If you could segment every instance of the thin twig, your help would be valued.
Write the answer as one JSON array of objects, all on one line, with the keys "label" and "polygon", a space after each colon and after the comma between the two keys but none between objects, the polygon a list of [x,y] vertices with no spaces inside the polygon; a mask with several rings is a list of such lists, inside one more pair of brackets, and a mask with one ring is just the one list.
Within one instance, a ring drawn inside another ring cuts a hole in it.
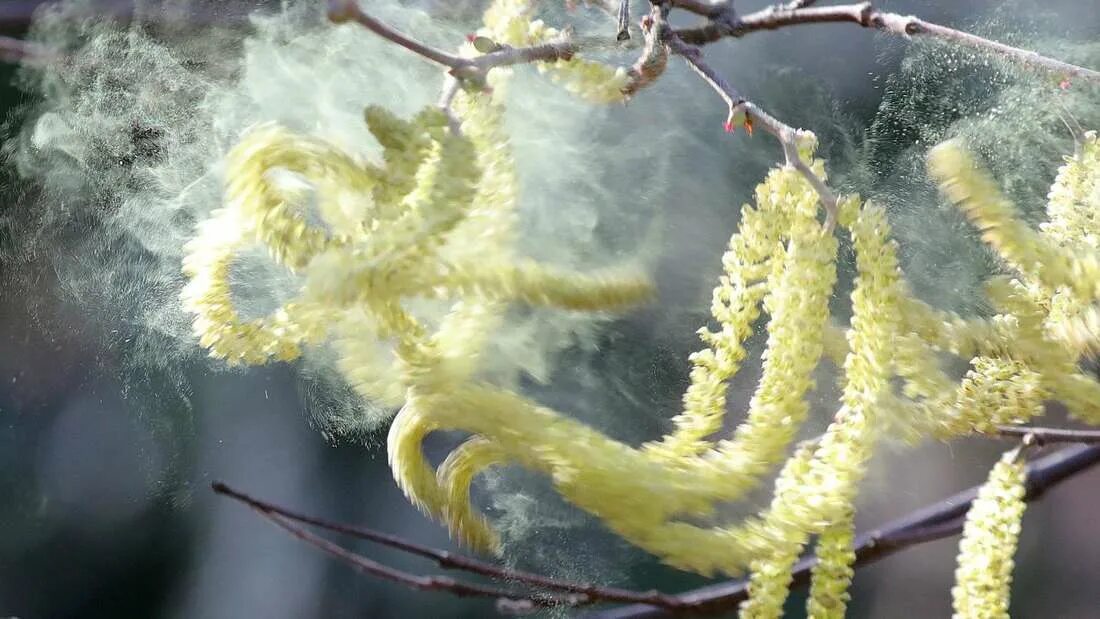
[{"label": "thin twig", "polygon": [[452,108],[453,101],[461,85],[458,79],[449,74],[444,77],[444,83],[438,106],[447,117],[450,130],[456,136],[461,135],[461,122],[455,114]]},{"label": "thin twig", "polygon": [[703,61],[701,49],[684,44],[675,35],[668,41],[672,51],[685,59],[692,69],[704,79],[723,99],[729,108],[729,112],[731,119],[739,112],[746,113],[746,128],[751,131],[753,126],[760,126],[778,140],[783,148],[787,164],[795,168],[811,185],[818,195],[827,213],[825,228],[831,232],[837,220],[837,198],[830,188],[813,171],[800,157],[798,142],[801,132],[775,118],[745,98],[719,74]]},{"label": "thin twig", "polygon": [[[980,488],[976,486],[861,535],[855,541],[855,567],[865,566],[910,547],[959,534],[962,530],[964,518]],[[1100,463],[1100,445],[1068,447],[1034,461],[1028,467],[1025,500],[1034,502],[1056,485]],[[689,603],[691,612],[702,614],[712,614],[732,609],[748,597],[748,581],[734,580],[679,594],[680,599]],[[632,605],[593,614],[593,619],[637,619],[669,616],[668,611],[644,605]],[[808,583],[811,571],[816,562],[814,557],[806,557],[797,563],[793,571],[793,586],[802,586]]]},{"label": "thin twig", "polygon": [[423,43],[361,10],[356,0],[330,0],[328,6],[328,18],[335,23],[356,22],[372,32],[431,61],[453,69],[457,68],[463,63],[463,59]]},{"label": "thin twig", "polygon": [[734,19],[712,19],[702,26],[677,30],[675,34],[688,44],[699,45],[716,41],[725,37],[740,37],[752,32],[777,29],[790,26],[823,23],[850,23],[907,37],[926,36],[938,38],[1003,56],[1023,65],[1041,69],[1066,77],[1074,77],[1100,83],[1100,72],[1061,61],[1032,52],[910,16],[876,10],[869,1],[856,4],[822,7],[808,7],[774,6]]},{"label": "thin twig", "polygon": [[[363,11],[356,0],[329,0],[328,18],[334,23],[355,22],[376,34],[426,59],[447,68],[449,74],[460,81],[471,83],[480,88],[485,87],[487,73],[492,68],[545,61],[566,60],[573,58],[579,47],[566,37],[540,45],[519,48],[501,44],[495,50],[480,56],[469,58],[453,55],[423,43]],[[446,86],[443,98],[453,97]]]},{"label": "thin twig", "polygon": [[1040,446],[1057,443],[1100,444],[1100,431],[1094,430],[1083,430],[1022,426],[998,426],[995,433],[988,435],[995,438],[1024,438],[1030,436],[1035,445]]},{"label": "thin twig", "polygon": [[564,599],[558,598],[558,604],[577,605],[599,601],[629,603],[644,603],[673,610],[680,608],[685,605],[673,596],[654,591],[641,592],[560,580],[538,574],[511,569],[412,542],[400,537],[364,527],[342,524],[303,514],[251,496],[220,482],[216,482],[211,485],[216,493],[238,500],[261,513],[299,522],[353,537],[373,542],[433,561],[441,568],[459,570],[496,579],[525,584],[537,588],[571,594],[582,597]]},{"label": "thin twig", "polygon": [[444,591],[459,597],[479,597],[500,600],[513,604],[534,604],[544,607],[566,604],[573,605],[567,600],[544,596],[529,596],[517,595],[509,590],[460,581],[446,577],[417,575],[390,567],[362,556],[314,534],[277,515],[255,507],[258,513],[295,537],[325,552],[350,565],[361,572],[419,590],[429,590]]},{"label": "thin twig", "polygon": [[617,11],[617,26],[616,41],[622,41],[629,40],[631,37],[629,30],[630,24],[630,0],[619,0],[619,5]]}]

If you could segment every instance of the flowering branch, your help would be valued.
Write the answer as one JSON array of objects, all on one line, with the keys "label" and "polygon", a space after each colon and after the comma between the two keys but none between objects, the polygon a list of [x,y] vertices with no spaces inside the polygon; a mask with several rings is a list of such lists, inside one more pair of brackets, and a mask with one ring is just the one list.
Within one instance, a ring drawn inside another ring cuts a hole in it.
[{"label": "flowering branch", "polygon": [[[469,503],[469,484],[483,468],[516,459],[517,452],[554,453],[531,461],[555,478],[555,486],[575,504],[602,517],[625,537],[674,565],[709,574],[715,566],[728,574],[750,565],[754,577],[681,595],[636,592],[558,580],[457,557],[376,532],[323,522],[249,497],[215,483],[215,491],[245,503],[276,525],[358,570],[420,590],[498,599],[502,607],[517,611],[549,606],[580,606],[605,601],[634,603],[607,616],[641,616],[659,608],[660,612],[718,612],[749,597],[749,589],[763,590],[761,583],[788,591],[787,582],[767,582],[776,572],[805,581],[817,564],[829,567],[828,559],[806,558],[795,564],[812,536],[833,534],[857,567],[907,547],[958,533],[978,491],[966,492],[859,538],[853,553],[847,553],[851,541],[851,500],[877,432],[867,412],[876,402],[866,394],[881,392],[894,376],[879,370],[888,366],[883,346],[901,333],[894,323],[861,317],[901,311],[899,273],[880,208],[863,207],[850,227],[858,251],[848,403],[814,451],[792,459],[777,481],[776,507],[762,515],[759,539],[754,531],[701,530],[671,518],[683,514],[708,513],[709,504],[728,501],[731,476],[742,466],[721,469],[695,457],[708,443],[691,437],[721,425],[724,397],[716,386],[696,404],[685,395],[684,433],[672,433],[673,459],[699,469],[663,467],[660,450],[631,449],[517,395],[478,385],[436,382],[442,356],[416,344],[428,340],[399,301],[430,289],[447,298],[492,294],[482,300],[514,300],[584,310],[619,306],[645,297],[649,283],[628,278],[614,282],[565,277],[528,267],[437,264],[436,248],[395,234],[421,278],[387,288],[371,284],[397,271],[397,264],[372,265],[348,291],[322,290],[314,301],[330,311],[369,298],[398,341],[397,359],[418,372],[409,372],[396,383],[410,401],[394,422],[389,440],[393,474],[408,496],[427,513],[448,521],[448,526],[470,544],[495,549],[498,540]],[[797,187],[797,194],[764,191],[755,211],[747,206],[713,313],[732,332],[756,318],[732,316],[721,295],[741,294],[730,282],[751,272],[784,237],[792,247],[763,300],[746,297],[774,315],[768,330],[778,344],[773,350],[791,357],[762,386],[793,384],[821,355],[782,344],[800,337],[820,342],[820,334],[787,334],[827,319],[826,301],[834,283],[836,238],[818,234],[816,196],[827,210],[826,229],[837,224],[837,197],[803,158],[812,135],[792,128],[746,99],[705,61],[698,45],[755,30],[803,23],[850,22],[907,36],[927,34],[994,51],[1033,66],[1095,80],[1097,73],[916,19],[875,11],[869,3],[830,8],[812,8],[813,1],[797,0],[739,18],[731,1],[651,0],[651,11],[641,25],[645,34],[643,53],[629,72],[573,56],[580,45],[540,22],[486,20],[486,31],[512,45],[491,41],[487,35],[470,39],[482,56],[464,57],[432,47],[365,13],[354,0],[330,0],[330,17],[335,22],[352,22],[448,70],[440,107],[447,112],[460,88],[484,84],[491,68],[539,61],[573,60],[548,68],[586,87],[588,96],[602,101],[620,100],[663,76],[670,53],[681,58],[727,102],[727,129],[759,126],[780,140],[788,167],[769,177],[773,187]],[[275,128],[252,134],[232,154],[228,201],[255,226],[279,263],[300,270],[322,251],[345,252],[342,242],[288,214],[260,171],[288,165],[331,172],[333,180],[372,182],[382,173],[363,167],[323,143]],[[409,124],[378,110],[369,111],[368,125],[389,153],[397,173],[392,178],[417,178],[409,192],[412,213],[432,212],[432,207],[451,207],[446,224],[431,222],[436,241],[465,216],[465,206],[479,199],[475,185],[481,172],[499,173],[494,181],[505,190],[489,195],[512,194],[510,173],[497,165],[496,154],[459,136],[439,131],[446,119],[430,108]],[[242,325],[230,309],[229,284],[224,282],[233,253],[246,242],[249,228],[222,245],[201,237],[184,263],[190,281],[185,302],[210,353],[233,361],[262,362],[294,358],[302,345],[314,343],[310,319],[286,318],[287,328],[277,322]],[[298,522],[351,533],[435,560],[439,565],[510,581],[501,587],[399,571],[313,534]],[[998,201],[972,199],[982,185],[969,173],[961,156],[943,150],[933,164],[949,194],[985,229],[1006,229]],[[1073,448],[1037,462],[1030,469],[1029,498],[1100,459],[1100,447]],[[712,335],[692,385],[724,385],[736,369],[739,342]],[[418,448],[423,435],[436,429],[467,429],[473,436],[435,469]],[[1045,378],[1021,364],[1019,370],[998,360],[982,360],[975,380],[1003,380],[1005,371],[1024,380]],[[667,16],[674,7],[708,18],[703,28],[674,31]],[[1051,261],[1056,276],[1097,273],[1095,262]],[[807,483],[838,471],[841,477],[804,493],[781,493],[781,487]],[[567,453],[578,435],[595,447],[573,462],[556,454]],[[616,474],[575,482],[560,471],[611,471]],[[1022,433],[1027,444],[1036,444],[1043,429],[1009,429],[1004,434]],[[614,500],[596,505],[590,488],[602,486]],[[496,117],[480,119],[494,148],[499,142],[489,130],[496,130]],[[783,598],[753,595],[760,609],[773,602],[777,610]],[[625,2],[618,3],[620,35],[629,18]],[[621,488],[636,469],[646,485]],[[783,547],[776,560],[762,557],[760,548]],[[1014,256],[1015,238],[1002,234],[1003,250]],[[792,290],[821,302],[820,308],[799,302]],[[797,417],[801,394],[783,402]],[[770,465],[777,459],[769,454],[744,458]],[[848,570],[850,560],[836,561],[830,568],[835,573]],[[1094,393],[1081,389],[1069,395],[1095,402]],[[1071,438],[1058,429],[1044,432],[1050,440]],[[775,435],[779,457],[791,438]],[[474,164],[474,154],[487,153],[489,166]],[[381,138],[407,132],[421,141]],[[542,429],[558,425],[550,440],[543,440]],[[359,256],[340,256],[356,270]],[[476,407],[486,411],[482,417],[463,413]],[[773,310],[790,299],[791,311]],[[697,495],[689,486],[708,481]],[[777,214],[790,220],[763,222]]]}]

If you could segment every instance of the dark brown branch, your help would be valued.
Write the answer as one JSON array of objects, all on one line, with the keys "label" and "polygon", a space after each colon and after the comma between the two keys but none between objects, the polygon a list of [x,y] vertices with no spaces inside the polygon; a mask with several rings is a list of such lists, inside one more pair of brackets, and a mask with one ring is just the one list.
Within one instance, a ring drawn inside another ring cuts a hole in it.
[{"label": "dark brown branch", "polygon": [[[554,598],[556,604],[575,606],[596,602],[643,603],[676,611],[686,605],[673,596],[654,591],[642,592],[559,580],[543,575],[507,568],[411,542],[401,537],[362,527],[332,522],[297,512],[251,496],[220,482],[214,482],[211,487],[215,492],[242,502],[267,517],[283,519],[284,524],[276,523],[286,528],[285,520],[292,520],[356,538],[376,543],[416,556],[434,561],[441,568],[459,570],[492,578],[528,585],[534,588],[565,593],[572,596]],[[508,592],[509,604],[521,604],[529,598]]]},{"label": "dark brown branch", "polygon": [[[685,613],[702,614],[722,612],[734,607],[748,597],[747,581],[741,580],[723,583],[676,595],[653,592],[636,592],[557,580],[541,575],[508,569],[410,542],[399,537],[364,528],[340,524],[301,514],[255,498],[217,482],[212,485],[215,492],[239,500],[296,537],[348,563],[360,571],[421,590],[447,591],[453,595],[495,598],[505,609],[518,610],[558,605],[579,606],[601,601],[633,602],[633,604],[594,615],[602,619],[654,617]],[[974,487],[859,536],[856,541],[856,567],[865,566],[912,546],[956,535],[962,531],[964,517],[980,488]],[[347,550],[293,524],[292,520],[375,542],[434,561],[442,567],[525,584],[539,589],[560,592],[551,595],[541,591],[519,592],[441,577],[416,575],[389,567]],[[1035,461],[1028,466],[1025,500],[1033,501],[1058,484],[1100,462],[1100,446],[1067,448]],[[816,558],[806,556],[794,567],[793,586],[801,586],[807,583]]]},{"label": "dark brown branch", "polygon": [[338,545],[314,534],[277,515],[258,508],[254,510],[295,537],[325,552],[350,565],[360,572],[391,581],[419,590],[427,591],[431,590],[442,591],[461,597],[479,597],[505,601],[511,604],[535,604],[546,607],[559,605],[569,600],[560,600],[543,596],[518,596],[514,593],[504,589],[459,581],[446,577],[417,575],[390,567],[349,551]]},{"label": "dark brown branch", "polygon": [[725,37],[740,37],[759,30],[773,30],[790,26],[823,23],[850,23],[907,37],[930,36],[1003,56],[1024,65],[1052,72],[1062,76],[1079,78],[1100,83],[1100,72],[1043,56],[1038,53],[1011,46],[951,28],[922,20],[916,17],[875,10],[870,2],[838,6],[793,8],[789,5],[768,8],[734,19],[711,19],[703,26],[678,30],[676,34],[688,44],[697,45],[713,42]]},{"label": "dark brown branch", "polygon": [[1100,431],[1021,426],[999,426],[994,434],[989,435],[995,438],[1011,438],[1018,439],[1030,437],[1032,444],[1039,446],[1057,443],[1100,444]]},{"label": "dark brown branch", "polygon": [[[856,560],[855,567],[865,566],[910,547],[959,534],[962,530],[964,518],[980,488],[976,486],[861,535],[855,541]],[[1100,463],[1100,445],[1065,448],[1045,457],[1033,461],[1028,467],[1025,500],[1034,502],[1056,485]],[[710,614],[731,610],[748,597],[748,584],[746,580],[735,580],[705,587],[677,595],[681,600],[689,604],[693,613]],[[668,611],[644,605],[633,605],[594,614],[593,619],[637,619],[669,616]],[[793,569],[793,586],[802,586],[808,583],[812,567],[817,563],[814,557],[805,557]]]}]

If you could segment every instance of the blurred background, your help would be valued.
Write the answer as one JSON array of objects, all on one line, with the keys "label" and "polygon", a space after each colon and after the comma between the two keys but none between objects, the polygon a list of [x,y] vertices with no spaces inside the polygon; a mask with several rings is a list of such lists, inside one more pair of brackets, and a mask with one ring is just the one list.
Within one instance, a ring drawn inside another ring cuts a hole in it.
[{"label": "blurred background", "polygon": [[[367,135],[358,120],[364,104],[377,101],[408,113],[432,100],[439,81],[435,69],[351,27],[326,27],[314,2],[151,2],[0,3],[0,35],[30,38],[64,60],[0,65],[4,165],[0,217],[0,617],[492,617],[493,603],[415,591],[355,574],[208,489],[219,478],[258,496],[331,519],[361,523],[428,545],[455,550],[442,528],[419,515],[395,488],[385,459],[385,415],[356,400],[320,354],[301,363],[229,370],[204,358],[177,306],[179,253],[190,229],[218,203],[217,160],[242,126],[271,119],[351,142]],[[520,312],[513,350],[535,342],[539,358],[523,358],[510,381],[534,397],[634,443],[657,437],[677,409],[724,245],[737,223],[738,208],[780,153],[767,137],[723,134],[723,105],[678,63],[659,84],[626,106],[590,111],[544,83],[533,70],[519,70],[510,126],[525,191],[520,209],[523,253],[578,268],[633,260],[649,267],[661,290],[657,303],[596,324]],[[1077,83],[1064,92],[1051,77],[1021,74],[988,59],[935,45],[899,41],[842,24],[769,31],[706,48],[707,57],[751,98],[789,123],[817,131],[835,185],[885,202],[890,210],[908,274],[918,295],[951,310],[982,313],[979,285],[995,265],[966,224],[939,200],[920,167],[925,149],[947,136],[966,136],[1034,223],[1041,220],[1045,191],[1072,142],[1062,119],[1100,126],[1096,91]],[[509,565],[611,585],[679,591],[708,581],[663,567],[556,498],[545,479],[506,468],[486,476],[476,497],[506,535]],[[1063,485],[1028,509],[1011,608],[1016,617],[1100,617],[1099,470]],[[1100,4],[1076,1],[898,0],[878,7],[985,34],[1099,68]],[[876,461],[861,500],[860,529],[877,524],[981,481],[1004,445],[977,440],[907,449],[891,445]],[[851,617],[949,617],[956,538],[923,545],[857,572]],[[475,28],[482,0],[371,0],[364,5],[442,47]],[[729,406],[736,420],[752,393],[764,338],[756,334],[753,356],[733,386]],[[835,371],[822,367],[812,430],[823,428],[835,402]],[[422,574],[434,566],[366,544],[349,544],[370,557]],[[257,286],[255,306],[279,295],[281,284],[263,269],[238,278]],[[584,7],[567,16],[612,35],[611,21]],[[843,318],[852,257],[845,254],[835,313]],[[431,444],[441,453],[458,438],[444,435]],[[800,617],[803,597],[793,595],[789,614]],[[547,21],[568,17],[548,1]],[[743,0],[742,13],[766,5]]]}]

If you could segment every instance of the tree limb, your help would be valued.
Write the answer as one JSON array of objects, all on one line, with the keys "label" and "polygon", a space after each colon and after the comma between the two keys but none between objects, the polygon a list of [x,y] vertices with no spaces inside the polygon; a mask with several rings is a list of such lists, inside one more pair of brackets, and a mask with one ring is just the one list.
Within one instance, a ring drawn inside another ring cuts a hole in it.
[{"label": "tree limb", "polygon": [[408,35],[363,11],[356,0],[330,0],[328,7],[328,18],[335,23],[355,22],[374,33],[431,61],[453,69],[457,68],[463,63],[463,59],[455,55],[443,51],[420,42]]},{"label": "tree limb", "polygon": [[[213,482],[212,487],[215,493],[240,501],[300,539],[370,574],[417,588],[424,588],[422,580],[410,581],[410,577],[418,579],[422,577],[404,573],[392,574],[393,569],[355,554],[299,528],[287,521],[295,521],[386,546],[416,556],[434,561],[440,568],[457,570],[514,583],[520,583],[538,589],[568,594],[568,596],[547,597],[544,593],[519,593],[494,589],[457,594],[497,598],[505,601],[513,610],[526,604],[541,606],[554,605],[577,606],[599,602],[642,603],[671,610],[679,610],[687,605],[673,596],[655,591],[641,592],[560,580],[547,576],[504,567],[414,543],[398,536],[363,527],[331,522],[320,518],[309,516],[251,496],[222,482]],[[449,582],[438,581],[430,587],[454,592]]]},{"label": "tree limb", "polygon": [[827,7],[808,7],[806,3],[792,2],[787,5],[774,6],[734,19],[711,18],[704,26],[677,30],[675,34],[688,44],[699,45],[716,41],[726,37],[739,37],[761,30],[773,30],[790,26],[823,23],[849,23],[906,37],[929,36],[1000,55],[1021,64],[1063,75],[1100,83],[1100,72],[1054,59],[1032,52],[910,16],[876,10],[871,2]]},{"label": "tree limb", "polygon": [[1100,431],[1023,426],[999,426],[994,434],[989,435],[995,438],[1011,438],[1029,440],[1033,444],[1037,446],[1059,443],[1100,444]]},{"label": "tree limb", "polygon": [[[855,542],[856,559],[853,567],[865,566],[910,547],[962,533],[964,517],[981,486],[975,486],[859,536]],[[1033,462],[1028,467],[1025,500],[1034,502],[1056,485],[1100,463],[1100,445],[1067,447]],[[748,597],[748,580],[735,580],[705,587],[677,595],[681,600],[689,603],[691,611],[698,614],[712,614],[730,610]],[[666,610],[644,605],[632,605],[593,614],[591,619],[637,619],[669,616]],[[793,587],[808,584],[811,571],[816,562],[814,557],[805,557],[796,564],[793,573]]]},{"label": "tree limb", "polygon": [[[447,591],[458,596],[494,597],[510,612],[548,606],[580,606],[601,602],[629,602],[633,604],[593,614],[592,619],[635,619],[684,614],[714,614],[732,609],[748,596],[748,580],[736,580],[709,586],[679,594],[666,594],[654,591],[640,592],[560,580],[537,574],[510,569],[417,544],[396,536],[361,527],[335,523],[299,513],[250,496],[218,481],[212,485],[215,492],[242,502],[293,535],[348,563],[363,572],[415,588]],[[959,534],[962,530],[965,516],[981,487],[976,486],[909,514],[859,536],[855,542],[855,567],[865,566],[910,547]],[[347,550],[294,525],[289,521],[296,521],[381,544],[417,556],[433,560],[441,567],[528,585],[537,591],[519,592],[457,581],[452,579],[417,575],[390,568]],[[1034,461],[1028,466],[1025,499],[1034,502],[1058,484],[1100,463],[1100,444],[1065,448]],[[798,562],[793,570],[793,587],[807,584],[816,559],[809,555]]]}]

